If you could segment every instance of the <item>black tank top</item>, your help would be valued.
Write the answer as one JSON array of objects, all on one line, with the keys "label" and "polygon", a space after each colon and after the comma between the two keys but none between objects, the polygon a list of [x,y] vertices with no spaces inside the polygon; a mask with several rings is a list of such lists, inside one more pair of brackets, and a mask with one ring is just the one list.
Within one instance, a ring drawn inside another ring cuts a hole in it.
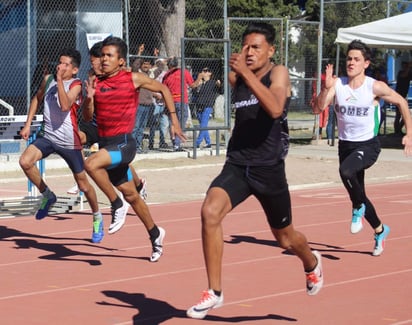
[{"label": "black tank top", "polygon": [[[227,161],[238,165],[259,166],[266,166],[274,164],[285,158],[288,152],[289,142],[289,134],[287,120],[287,112],[290,100],[290,97],[287,98],[281,117],[274,119],[268,115],[260,105],[258,100],[246,85],[242,78],[238,78],[235,85],[233,93],[233,102],[235,110],[235,123],[231,138],[229,142],[227,156]],[[262,77],[261,82],[269,88],[271,83],[270,76],[271,70],[266,75]]]}]

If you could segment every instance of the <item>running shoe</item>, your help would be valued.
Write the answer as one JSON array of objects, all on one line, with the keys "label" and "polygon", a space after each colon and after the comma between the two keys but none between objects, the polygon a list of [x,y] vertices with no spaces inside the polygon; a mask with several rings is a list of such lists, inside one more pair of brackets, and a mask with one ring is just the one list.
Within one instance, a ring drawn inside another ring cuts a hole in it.
[{"label": "running shoe", "polygon": [[197,304],[188,309],[186,313],[188,317],[196,319],[203,319],[207,314],[209,310],[220,307],[223,305],[224,298],[223,297],[223,293],[219,296],[216,295],[212,289],[203,292],[202,295],[200,302]]},{"label": "running shoe", "polygon": [[67,194],[72,194],[74,195],[79,193],[79,189],[77,184],[74,185],[74,186],[67,190]]},{"label": "running shoe", "polygon": [[383,252],[385,244],[385,241],[390,231],[390,227],[386,225],[383,225],[383,232],[380,234],[375,234],[374,236],[375,242],[375,246],[372,255],[375,256],[379,256]]},{"label": "running shoe", "polygon": [[358,209],[353,209],[351,227],[351,233],[354,234],[358,233],[359,232],[363,229],[363,225],[365,212],[365,204],[362,203],[361,207]]},{"label": "running shoe", "polygon": [[94,221],[93,223],[92,240],[91,238],[92,243],[100,243],[102,240],[104,236],[104,231],[103,220],[96,220],[98,221]]},{"label": "running shoe", "polygon": [[51,197],[43,197],[41,203],[40,207],[36,213],[35,218],[38,220],[40,220],[47,216],[52,205],[56,203],[57,199],[56,195],[53,193],[51,193]]},{"label": "running shoe", "polygon": [[123,196],[121,196],[122,203],[123,203],[121,207],[117,209],[111,209],[112,221],[109,227],[108,232],[110,234],[112,234],[116,232],[121,229],[125,222],[127,213],[128,213],[129,204],[123,199]]},{"label": "running shoe", "polygon": [[316,295],[321,289],[323,285],[323,274],[321,258],[321,254],[317,251],[312,251],[313,255],[315,256],[317,260],[317,264],[315,268],[312,272],[306,273],[306,282],[307,294],[310,295]]},{"label": "running shoe", "polygon": [[163,228],[159,227],[158,226],[159,232],[159,236],[153,241],[152,242],[152,254],[150,258],[151,263],[152,262],[156,262],[159,260],[163,253],[163,242],[165,235],[165,231]]},{"label": "running shoe", "polygon": [[140,179],[142,186],[139,192],[139,194],[144,201],[148,200],[147,199],[148,194],[147,193],[147,184],[146,179],[142,178],[143,179]]}]

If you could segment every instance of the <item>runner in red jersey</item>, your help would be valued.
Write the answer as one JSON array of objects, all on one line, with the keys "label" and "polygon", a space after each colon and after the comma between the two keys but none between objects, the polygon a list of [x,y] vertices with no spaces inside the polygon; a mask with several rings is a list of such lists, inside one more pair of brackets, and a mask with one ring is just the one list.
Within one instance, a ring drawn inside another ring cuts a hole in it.
[{"label": "runner in red jersey", "polygon": [[[177,118],[172,96],[166,86],[151,78],[139,72],[128,72],[124,70],[126,63],[127,45],[122,39],[115,37],[108,37],[103,42],[101,62],[101,68],[103,73],[98,79],[90,80],[87,85],[87,102],[84,115],[91,118],[95,110],[99,137],[99,151],[86,160],[86,170],[98,186],[106,195],[111,203],[112,215],[112,221],[108,233],[115,233],[124,225],[129,203],[143,223],[149,234],[152,245],[152,254],[149,261],[157,262],[163,253],[163,241],[165,234],[165,230],[154,223],[147,205],[139,195],[134,185],[129,166],[136,154],[136,145],[135,140],[131,133],[134,126],[138,100],[138,89],[144,88],[154,92],[160,92],[170,113],[172,137],[177,136],[183,140],[186,140]],[[112,184],[121,192],[126,202],[119,197]]]},{"label": "runner in red jersey", "polygon": [[132,133],[134,126],[138,102],[139,92],[136,91],[132,78],[132,73],[125,70],[122,70],[112,77],[108,78],[103,78],[97,82],[97,86],[95,92],[94,106],[99,108],[95,111],[96,114],[99,137],[110,137],[119,135]]}]

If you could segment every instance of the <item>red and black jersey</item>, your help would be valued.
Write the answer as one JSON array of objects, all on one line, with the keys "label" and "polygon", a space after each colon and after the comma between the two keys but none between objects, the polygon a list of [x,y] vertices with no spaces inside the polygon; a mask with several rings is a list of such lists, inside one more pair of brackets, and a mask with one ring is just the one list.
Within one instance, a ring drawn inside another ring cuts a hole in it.
[{"label": "red and black jersey", "polygon": [[118,74],[112,77],[98,80],[96,86],[96,90],[94,98],[95,111],[98,128],[98,133],[100,137],[109,137],[118,135],[131,133],[134,127],[138,101],[139,93],[135,88],[132,79],[132,72],[120,71]]}]

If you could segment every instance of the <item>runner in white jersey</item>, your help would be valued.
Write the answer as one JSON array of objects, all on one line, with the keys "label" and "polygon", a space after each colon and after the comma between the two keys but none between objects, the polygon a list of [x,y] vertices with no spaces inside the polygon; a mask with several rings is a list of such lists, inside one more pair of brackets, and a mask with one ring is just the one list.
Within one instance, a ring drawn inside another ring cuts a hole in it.
[{"label": "runner in white jersey", "polygon": [[[62,110],[59,98],[57,81],[56,81],[51,74],[49,77],[52,81],[47,80],[48,86],[45,91],[42,136],[51,141],[58,146],[68,149],[76,149],[81,150],[82,146],[78,130],[77,115],[77,111],[80,107],[81,101],[81,97],[79,96],[75,98],[69,110]],[[76,78],[70,78],[72,79],[62,80],[64,90],[67,94],[73,87],[82,85],[81,79]]]},{"label": "runner in white jersey", "polygon": [[354,40],[348,46],[346,64],[347,77],[337,78],[333,75],[333,65],[327,64],[325,86],[316,99],[316,103],[313,107],[314,113],[318,114],[335,99],[334,110],[337,117],[339,144],[339,160],[340,164],[339,171],[342,181],[350,197],[352,204],[352,212],[351,233],[357,233],[362,230],[364,218],[374,230],[375,247],[371,255],[378,256],[383,252],[385,240],[390,232],[390,227],[380,221],[373,205],[366,195],[364,178],[366,169],[372,166],[376,161],[380,152],[380,143],[377,136],[379,127],[380,115],[379,105],[376,104],[376,99],[380,98],[397,106],[402,114],[407,132],[402,141],[406,155],[412,154],[412,121],[406,100],[392,89],[385,83],[366,76],[365,71],[371,63],[371,51],[364,43],[358,40]]},{"label": "runner in white jersey", "polygon": [[84,162],[77,124],[77,111],[80,107],[82,86],[81,81],[74,77],[78,72],[81,61],[81,55],[77,50],[70,48],[61,50],[55,75],[49,75],[45,77],[38,91],[31,101],[26,123],[20,133],[23,139],[27,140],[31,133],[31,123],[42,101],[44,103],[43,128],[34,142],[27,147],[20,157],[19,164],[28,178],[39,190],[42,195],[41,204],[35,216],[38,221],[49,215],[49,209],[56,203],[57,198],[42,178],[35,162],[47,157],[51,154],[58,154],[65,160],[72,172],[79,189],[84,192],[93,214],[92,243],[100,243],[103,237],[102,222],[103,218],[98,206],[97,196],[95,190],[88,180],[84,166]]},{"label": "runner in white jersey", "polygon": [[336,95],[335,95],[337,106],[336,104],[335,110],[339,127],[338,130],[338,136],[340,140],[353,141],[357,142],[369,140],[378,135],[380,116],[380,109],[374,103],[375,98],[373,94],[373,86],[375,79],[366,76],[363,84],[358,89],[353,89],[348,85],[349,79],[345,77],[337,79],[335,87]]}]

